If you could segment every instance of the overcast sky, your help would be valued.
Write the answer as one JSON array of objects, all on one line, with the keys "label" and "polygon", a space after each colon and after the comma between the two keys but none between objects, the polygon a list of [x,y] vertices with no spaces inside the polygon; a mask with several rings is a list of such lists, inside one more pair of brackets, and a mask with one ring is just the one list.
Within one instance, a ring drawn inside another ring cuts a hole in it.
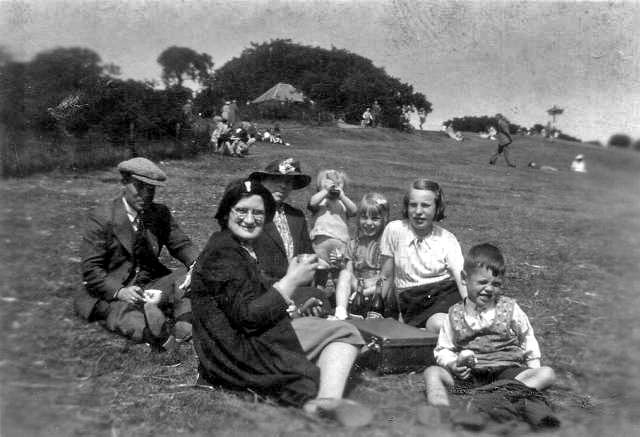
[{"label": "overcast sky", "polygon": [[437,129],[444,120],[457,116],[504,114],[513,122],[527,126],[537,122],[545,124],[549,118],[545,111],[555,104],[566,110],[558,121],[559,129],[585,140],[606,140],[611,134],[621,132],[640,138],[640,31],[640,2],[614,3],[497,2],[477,1],[466,2],[386,1],[338,1],[334,0],[286,1],[276,0],[168,1],[14,1],[0,0],[0,41],[18,60],[27,60],[39,52],[56,47],[78,46],[91,48],[99,54],[103,61],[120,65],[123,76],[138,79],[159,79],[160,69],[155,58],[170,45],[185,46],[211,55],[217,69],[252,43],[278,38],[289,38],[298,43],[329,48],[343,48],[368,58],[391,74],[426,95],[434,110],[427,118],[428,127]]}]

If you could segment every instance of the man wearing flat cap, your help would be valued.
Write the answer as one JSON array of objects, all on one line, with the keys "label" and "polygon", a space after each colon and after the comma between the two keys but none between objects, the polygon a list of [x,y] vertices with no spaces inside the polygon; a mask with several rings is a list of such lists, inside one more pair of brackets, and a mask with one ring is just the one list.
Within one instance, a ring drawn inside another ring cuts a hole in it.
[{"label": "man wearing flat cap", "polygon": [[273,161],[267,165],[264,171],[258,171],[250,174],[249,178],[263,184],[272,194],[276,203],[276,213],[272,222],[265,224],[264,229],[254,246],[259,263],[261,271],[267,280],[272,283],[285,276],[290,259],[300,254],[313,254],[314,252],[309,236],[306,219],[303,212],[285,202],[291,191],[304,188],[311,182],[311,177],[301,172],[300,162],[291,158]]},{"label": "man wearing flat cap", "polygon": [[192,266],[198,253],[194,245],[181,229],[165,205],[153,202],[156,187],[165,185],[166,175],[157,165],[147,159],[138,157],[119,163],[118,168],[121,175],[122,194],[116,198],[99,206],[89,214],[87,227],[84,233],[81,248],[81,258],[84,289],[76,296],[75,307],[79,314],[88,321],[101,321],[110,330],[139,342],[148,342],[162,349],[171,349],[176,338],[186,340],[191,336],[191,309],[189,301],[177,285],[184,279],[186,270],[172,271],[162,264],[158,258],[163,247],[175,258],[187,267]]}]

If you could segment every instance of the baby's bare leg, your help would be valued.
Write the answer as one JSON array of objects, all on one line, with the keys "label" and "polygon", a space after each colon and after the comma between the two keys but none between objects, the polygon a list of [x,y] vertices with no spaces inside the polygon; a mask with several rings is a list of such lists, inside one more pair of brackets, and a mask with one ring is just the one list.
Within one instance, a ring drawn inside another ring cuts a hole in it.
[{"label": "baby's bare leg", "polygon": [[551,367],[543,366],[539,368],[526,369],[514,378],[527,386],[538,390],[542,390],[552,385],[556,381],[555,373]]},{"label": "baby's bare leg", "polygon": [[453,378],[452,377],[447,370],[439,366],[430,366],[424,371],[424,375],[426,387],[427,399],[429,404],[435,406],[449,406],[449,402],[447,392],[445,385],[450,386],[454,384]]}]

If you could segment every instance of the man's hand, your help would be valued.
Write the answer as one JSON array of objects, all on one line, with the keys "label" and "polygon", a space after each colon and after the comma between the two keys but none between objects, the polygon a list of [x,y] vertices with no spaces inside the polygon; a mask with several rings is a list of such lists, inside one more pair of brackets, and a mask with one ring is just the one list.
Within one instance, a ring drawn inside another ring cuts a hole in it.
[{"label": "man's hand", "polygon": [[144,302],[143,291],[139,286],[129,286],[123,288],[118,291],[117,295],[117,299],[134,305],[140,303]]}]

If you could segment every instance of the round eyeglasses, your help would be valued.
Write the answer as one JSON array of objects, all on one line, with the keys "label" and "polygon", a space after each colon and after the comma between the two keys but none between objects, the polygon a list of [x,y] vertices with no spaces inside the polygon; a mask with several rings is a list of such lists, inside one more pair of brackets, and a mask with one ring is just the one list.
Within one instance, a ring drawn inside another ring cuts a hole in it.
[{"label": "round eyeglasses", "polygon": [[243,220],[247,218],[250,213],[255,221],[255,222],[259,223],[263,223],[265,220],[266,214],[264,210],[239,207],[240,208],[231,208],[231,211],[239,218]]}]

